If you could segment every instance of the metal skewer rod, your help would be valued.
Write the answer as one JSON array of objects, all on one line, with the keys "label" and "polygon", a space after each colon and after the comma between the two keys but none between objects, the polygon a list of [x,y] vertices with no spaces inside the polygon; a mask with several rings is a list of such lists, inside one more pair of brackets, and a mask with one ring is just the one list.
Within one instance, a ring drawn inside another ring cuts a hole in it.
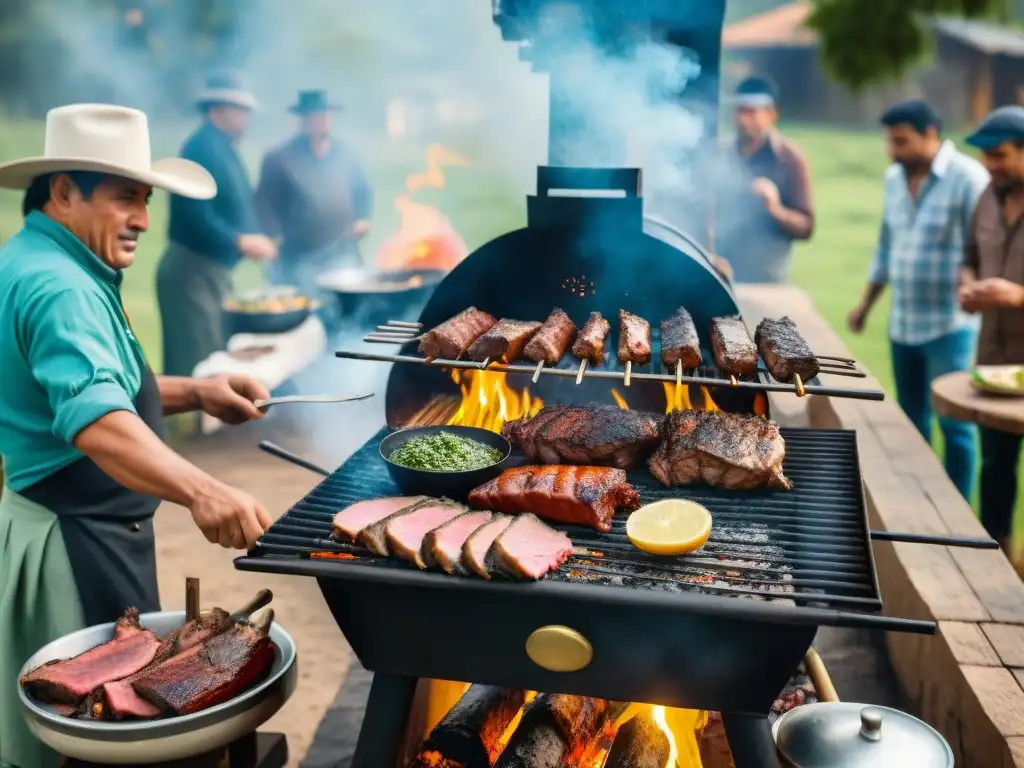
[{"label": "metal skewer rod", "polygon": [[576,383],[577,387],[581,383],[588,365],[588,359],[583,359],[580,364],[576,378]]},{"label": "metal skewer rod", "polygon": [[815,355],[816,359],[821,360],[828,360],[845,363],[854,364],[857,362],[853,359],[842,357],[831,356],[825,355]]},{"label": "metal skewer rod", "polygon": [[379,332],[396,334],[415,335],[419,329],[416,328],[405,327],[399,326],[381,325],[377,325],[375,329]]},{"label": "metal skewer rod", "polygon": [[538,362],[534,373],[531,381],[535,384],[538,383],[539,378],[543,370],[545,364],[543,360]]},{"label": "metal skewer rod", "polygon": [[397,327],[406,328],[418,329],[422,327],[422,323],[405,321],[388,320],[387,323],[388,325]]},{"label": "metal skewer rod", "polygon": [[632,361],[627,361],[625,364],[625,372],[623,382],[625,387],[630,387],[632,368]]},{"label": "metal skewer rod", "polygon": [[802,379],[800,374],[794,374],[794,382],[796,390],[797,397],[804,397],[806,393]]}]

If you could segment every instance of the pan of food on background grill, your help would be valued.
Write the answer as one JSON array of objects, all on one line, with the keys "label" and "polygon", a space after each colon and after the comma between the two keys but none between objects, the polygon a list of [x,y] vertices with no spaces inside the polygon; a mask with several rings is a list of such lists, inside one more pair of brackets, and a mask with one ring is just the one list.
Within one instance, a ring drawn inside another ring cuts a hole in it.
[{"label": "pan of food on background grill", "polygon": [[[100,764],[147,764],[193,757],[227,745],[254,731],[274,715],[293,694],[297,681],[296,645],[290,634],[276,622],[271,622],[269,631],[274,657],[265,679],[225,702],[190,714],[149,719],[99,720],[73,718],[61,714],[58,707],[42,703],[19,685],[19,698],[28,726],[36,737],[63,756]],[[112,640],[116,624],[108,623],[84,629],[51,642],[32,655],[21,669],[19,679],[48,662],[73,658]],[[142,628],[150,630],[159,638],[164,638],[186,623],[186,611],[160,611],[138,616]]]},{"label": "pan of food on background grill", "polygon": [[223,307],[226,336],[243,333],[262,334],[276,334],[285,333],[298,327],[321,307],[319,302],[306,296],[299,294],[296,289],[282,286],[241,293],[226,300]]},{"label": "pan of food on background grill", "polygon": [[446,273],[436,269],[373,270],[350,268],[344,268],[325,273],[316,279],[320,289],[336,296],[340,304],[341,319],[364,318],[386,318],[391,313],[396,317],[406,314],[410,309],[416,307],[427,298]]}]

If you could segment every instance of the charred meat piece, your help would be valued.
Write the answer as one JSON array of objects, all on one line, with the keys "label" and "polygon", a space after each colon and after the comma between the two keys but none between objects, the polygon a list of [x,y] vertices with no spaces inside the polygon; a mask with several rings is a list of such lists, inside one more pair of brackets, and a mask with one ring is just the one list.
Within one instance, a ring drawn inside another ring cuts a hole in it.
[{"label": "charred meat piece", "polygon": [[677,363],[681,362],[684,369],[694,369],[700,367],[702,363],[699,338],[694,322],[689,312],[681,306],[668,319],[661,321],[661,359],[666,368],[675,369]]},{"label": "charred meat piece", "polygon": [[498,322],[493,316],[474,307],[469,308],[427,332],[420,341],[419,350],[424,356],[430,358],[457,359],[463,355],[478,338]]},{"label": "charred meat piece", "polygon": [[471,360],[478,362],[489,361],[507,364],[513,362],[519,358],[528,342],[542,325],[538,322],[502,319],[477,339],[468,350],[467,357]]},{"label": "charred meat piece", "polygon": [[445,501],[441,501],[430,504],[425,504],[406,514],[399,514],[389,519],[385,526],[385,534],[388,552],[392,555],[408,561],[422,569],[428,567],[422,556],[424,539],[428,532],[446,524],[467,511],[463,505]]},{"label": "charred meat piece", "polygon": [[566,534],[549,527],[533,514],[527,513],[518,516],[494,541],[488,556],[488,570],[495,570],[517,579],[539,580],[549,572],[555,570],[572,555],[572,542]]},{"label": "charred meat piece", "polygon": [[644,365],[650,362],[652,356],[650,324],[646,320],[626,311],[620,309],[619,315],[620,323],[618,354],[618,359],[620,363],[632,362],[633,364]]},{"label": "charred meat piece", "polygon": [[[128,677],[148,665],[155,657],[162,643],[155,634],[138,626],[138,631],[132,631],[70,659],[53,661],[43,665],[22,676],[20,683],[27,693],[37,700],[47,703],[79,706],[89,694],[104,683]],[[138,613],[134,611],[136,627]]]},{"label": "charred meat piece", "polygon": [[129,607],[125,612],[115,623],[113,639],[120,639],[144,631],[140,623],[140,613],[138,609],[134,607]]},{"label": "charred meat piece", "polygon": [[758,362],[757,349],[750,337],[747,327],[741,317],[720,317],[712,319],[710,331],[711,345],[716,365],[724,374],[739,376],[756,372]]},{"label": "charred meat piece", "polygon": [[[525,703],[526,691],[521,689],[512,689],[473,684],[431,732],[421,745],[419,755],[431,752],[444,756],[447,765],[457,765],[463,768],[490,768],[501,749],[503,735]],[[419,760],[418,765],[437,765],[426,760]]]},{"label": "charred meat piece", "polygon": [[524,355],[529,359],[538,363],[542,362],[551,366],[556,365],[577,336],[577,328],[569,316],[562,309],[555,307],[537,332],[529,341],[524,350]]},{"label": "charred meat piece", "polygon": [[651,473],[665,486],[687,485],[702,482],[710,486],[734,490],[751,490],[769,488],[788,490],[792,486],[783,473],[782,464],[785,454],[785,444],[777,424],[761,418],[735,414],[681,409],[668,414],[662,432],[662,442],[647,464]]},{"label": "charred meat piece", "polygon": [[263,617],[252,624],[237,625],[225,633],[216,636],[154,667],[134,682],[133,687],[138,694],[167,714],[183,715],[197,712],[227,701],[265,678],[273,664],[274,650],[268,635],[274,612],[268,609]]},{"label": "charred meat piece", "polygon": [[819,373],[820,367],[817,359],[791,318],[785,316],[780,319],[763,319],[755,329],[755,342],[769,371],[776,380],[787,383],[792,381],[794,374],[800,375],[805,382],[811,380]]},{"label": "charred meat piece", "polygon": [[406,497],[390,497],[360,501],[336,513],[332,521],[332,530],[335,537],[341,539],[356,540],[360,532],[365,528],[400,510],[427,498],[423,496],[410,496]]},{"label": "charred meat piece", "polygon": [[606,340],[610,332],[610,323],[597,312],[592,312],[572,347],[572,353],[577,359],[586,360],[593,365],[601,365],[604,359],[604,348]]},{"label": "charred meat piece", "polygon": [[429,566],[440,567],[449,574],[465,572],[465,568],[462,563],[462,549],[472,534],[491,519],[492,513],[481,511],[470,511],[462,514],[427,533],[423,540],[422,559]]},{"label": "charred meat piece", "polygon": [[549,522],[589,526],[604,533],[611,529],[611,521],[617,509],[633,510],[639,506],[639,497],[635,489],[628,482],[624,470],[606,467],[550,465],[517,467],[505,470],[499,477],[487,482],[470,492],[469,501],[474,508],[488,509],[510,514],[532,513]]},{"label": "charred meat piece", "polygon": [[423,497],[417,501],[410,503],[366,526],[359,532],[357,541],[375,554],[382,556],[386,556],[390,554],[387,546],[386,531],[387,524],[399,516],[409,513],[425,505],[436,503],[437,500],[427,497]]},{"label": "charred meat piece", "polygon": [[506,422],[501,429],[501,434],[517,446],[533,461],[546,464],[574,464],[598,466],[612,466],[622,469],[632,469],[640,456],[649,454],[658,444],[663,416],[625,409],[610,405],[587,404],[583,405],[559,405],[543,407],[535,416]]},{"label": "charred meat piece", "polygon": [[478,528],[468,537],[462,548],[462,566],[485,579],[490,579],[491,575],[487,566],[487,556],[495,539],[514,521],[513,517],[502,515],[493,515],[489,521]]}]

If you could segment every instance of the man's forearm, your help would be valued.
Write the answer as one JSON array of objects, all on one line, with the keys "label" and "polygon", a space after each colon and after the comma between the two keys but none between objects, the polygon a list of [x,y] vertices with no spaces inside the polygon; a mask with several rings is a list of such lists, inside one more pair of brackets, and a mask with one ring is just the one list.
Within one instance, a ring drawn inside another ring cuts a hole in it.
[{"label": "man's forearm", "polygon": [[164,415],[171,415],[199,411],[201,404],[196,388],[197,380],[191,377],[171,376],[158,376],[157,379]]},{"label": "man's forearm", "polygon": [[81,431],[74,440],[74,446],[91,459],[109,476],[124,487],[142,494],[188,507],[216,481],[210,476],[166,446],[154,432],[135,414],[129,411],[115,411],[105,415]]},{"label": "man's forearm", "polygon": [[870,310],[884,291],[885,287],[884,283],[871,282],[869,283],[860,304],[867,310]]},{"label": "man's forearm", "polygon": [[813,216],[800,210],[787,208],[780,203],[770,207],[769,212],[781,228],[788,234],[797,239],[809,239],[813,231]]}]

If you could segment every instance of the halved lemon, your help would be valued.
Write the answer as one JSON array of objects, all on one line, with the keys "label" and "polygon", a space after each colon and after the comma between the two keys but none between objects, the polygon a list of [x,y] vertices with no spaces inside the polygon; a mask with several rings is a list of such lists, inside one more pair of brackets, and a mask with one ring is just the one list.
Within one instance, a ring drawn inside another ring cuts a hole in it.
[{"label": "halved lemon", "polygon": [[645,552],[658,555],[684,555],[700,549],[707,542],[712,526],[711,512],[702,505],[683,499],[665,499],[644,506],[632,513],[626,521],[626,534],[633,545]]}]

